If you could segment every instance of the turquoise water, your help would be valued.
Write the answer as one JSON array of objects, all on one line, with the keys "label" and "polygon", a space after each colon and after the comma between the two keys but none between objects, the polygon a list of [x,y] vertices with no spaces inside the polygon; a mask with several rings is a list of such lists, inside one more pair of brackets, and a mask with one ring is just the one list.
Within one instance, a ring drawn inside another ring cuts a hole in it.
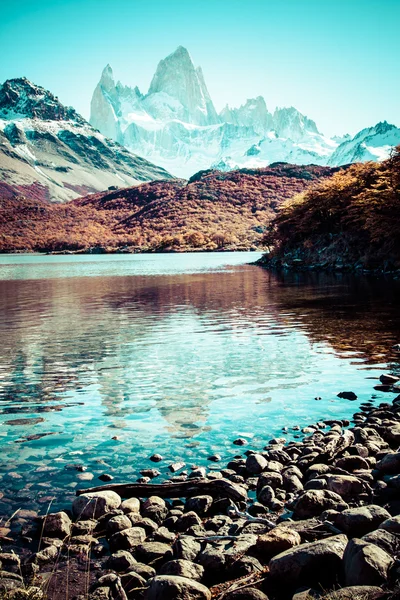
[{"label": "turquoise water", "polygon": [[[337,275],[276,275],[249,264],[260,256],[254,253],[70,256],[0,255],[0,486],[4,496],[0,501],[0,513],[7,514],[19,507],[67,506],[77,488],[101,484],[97,476],[107,471],[118,481],[136,480],[142,468],[157,467],[166,478],[169,463],[182,459],[187,465],[208,465],[207,456],[217,451],[227,460],[239,451],[231,442],[240,435],[249,441],[247,448],[261,449],[271,438],[282,434],[282,427],[305,426],[323,418],[350,417],[363,401],[383,402],[394,397],[372,389],[382,371],[397,372],[398,366],[389,348],[400,340],[399,284]],[[354,390],[359,400],[351,402],[337,398],[338,391]],[[166,458],[156,466],[148,460],[154,451]],[[75,465],[82,465],[87,471],[76,470]]]}]

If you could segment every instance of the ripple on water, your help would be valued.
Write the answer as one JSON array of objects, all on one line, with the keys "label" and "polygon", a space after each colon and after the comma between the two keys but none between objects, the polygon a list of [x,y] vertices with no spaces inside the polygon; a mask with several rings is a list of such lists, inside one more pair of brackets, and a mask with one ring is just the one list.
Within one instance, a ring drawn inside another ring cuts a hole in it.
[{"label": "ripple on water", "polygon": [[[373,390],[374,381],[386,368],[396,372],[398,358],[387,351],[399,340],[398,283],[388,284],[341,275],[275,275],[245,263],[258,257],[253,253],[216,254],[73,257],[14,256],[0,257],[0,436],[1,449],[0,470],[5,497],[0,500],[0,512],[37,503],[43,507],[54,495],[53,508],[68,501],[77,487],[93,485],[105,468],[119,480],[136,479],[140,469],[151,466],[149,458],[156,450],[165,458],[157,466],[166,478],[170,462],[208,465],[209,454],[220,453],[223,462],[238,451],[231,441],[244,436],[250,449],[263,447],[270,438],[282,435],[282,428],[287,426],[289,439],[294,425],[304,426],[322,418],[347,417],[363,402],[386,402],[389,395]],[[357,403],[336,397],[344,388],[357,391]]]}]

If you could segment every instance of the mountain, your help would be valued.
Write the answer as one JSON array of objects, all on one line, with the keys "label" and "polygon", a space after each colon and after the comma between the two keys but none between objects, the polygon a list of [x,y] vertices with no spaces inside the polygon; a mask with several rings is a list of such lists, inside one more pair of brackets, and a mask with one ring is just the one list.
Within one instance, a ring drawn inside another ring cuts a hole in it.
[{"label": "mountain", "polygon": [[[369,150],[363,151],[363,139],[356,140],[357,136],[363,137],[364,133],[357,134],[353,145],[350,136],[328,138],[319,131],[315,122],[292,107],[277,108],[272,114],[268,109],[265,99],[261,96],[249,99],[241,107],[233,108],[226,106],[218,115],[210,97],[201,68],[195,67],[187,50],[181,46],[176,51],[160,61],[147,93],[143,94],[137,87],[131,88],[115,81],[111,67],[107,64],[92,97],[90,122],[97,129],[139,155],[163,167],[177,176],[188,178],[195,172],[212,167],[224,170],[243,168],[261,168],[278,160],[298,164],[338,165],[359,160],[384,159],[388,154],[388,147],[400,143],[398,129],[386,138],[376,131],[379,125],[366,131],[371,139],[366,140]],[[360,147],[351,149],[360,143]]]},{"label": "mountain", "polygon": [[0,253],[18,250],[37,251],[87,251],[91,248],[101,247],[108,251],[123,249],[127,251],[173,251],[230,249],[235,250],[258,249],[270,221],[284,200],[326,178],[337,170],[328,167],[291,165],[278,163],[262,169],[246,169],[224,173],[213,170],[199,172],[188,181],[177,179],[151,182],[128,188],[96,193],[61,204],[52,204],[25,198],[0,199]]},{"label": "mountain", "polygon": [[347,139],[341,143],[329,159],[329,165],[341,165],[355,162],[378,161],[385,160],[390,154],[393,148],[400,144],[400,128],[383,121],[372,127],[364,129],[351,139]]},{"label": "mountain", "polygon": [[124,147],[95,130],[89,123],[72,108],[63,106],[55,96],[43,88],[32,83],[25,78],[8,80],[0,86],[0,190],[3,196],[11,197],[22,194],[28,197],[56,201],[64,201],[81,195],[115,186],[127,186],[150,180],[171,177],[166,171],[133,154]]},{"label": "mountain", "polygon": [[272,115],[268,110],[265,99],[261,96],[249,100],[239,108],[225,107],[218,115],[210,97],[201,68],[195,67],[187,50],[181,46],[177,50],[160,62],[146,94],[142,94],[138,88],[131,88],[114,81],[112,69],[109,65],[104,69],[91,101],[90,123],[104,134],[111,137],[134,152],[161,166],[178,176],[188,178],[195,172],[212,167],[229,169],[242,167],[253,168],[263,167],[278,160],[301,164],[324,164],[339,144],[322,135],[313,121],[292,107],[277,109]]}]

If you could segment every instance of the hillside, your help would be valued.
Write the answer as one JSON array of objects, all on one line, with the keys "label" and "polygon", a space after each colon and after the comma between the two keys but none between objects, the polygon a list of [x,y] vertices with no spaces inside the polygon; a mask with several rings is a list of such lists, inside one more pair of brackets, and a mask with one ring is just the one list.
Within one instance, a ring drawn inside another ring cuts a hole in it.
[{"label": "hillside", "polygon": [[387,272],[400,269],[400,146],[398,146],[390,158],[381,163],[371,162],[353,165],[285,203],[277,217],[273,220],[264,239],[265,244],[270,247],[270,252],[261,259],[262,264],[278,267],[352,269],[377,270]]},{"label": "hillside", "polygon": [[61,205],[53,205],[36,199],[27,199],[22,196],[11,198],[0,188],[0,251],[86,251],[90,248],[99,247],[112,251],[123,248],[127,251],[171,251],[259,248],[268,225],[283,201],[308,188],[337,170],[313,165],[304,167],[281,163],[255,170],[246,169],[224,173],[217,171],[201,171],[188,181],[182,180],[155,181],[134,187],[92,194]]},{"label": "hillside", "polygon": [[88,193],[106,189],[110,186],[127,186],[157,179],[166,179],[171,177],[166,171],[135,155],[119,144],[96,131],[90,124],[71,107],[66,107],[49,91],[32,83],[25,78],[9,79],[0,86],[0,195],[10,197],[22,195],[28,198],[47,200],[56,202],[65,201]]}]

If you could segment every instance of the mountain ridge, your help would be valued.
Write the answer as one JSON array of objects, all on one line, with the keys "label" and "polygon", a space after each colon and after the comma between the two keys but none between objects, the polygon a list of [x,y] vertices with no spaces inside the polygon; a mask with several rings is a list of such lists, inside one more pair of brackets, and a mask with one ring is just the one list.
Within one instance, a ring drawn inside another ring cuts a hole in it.
[{"label": "mountain ridge", "polygon": [[135,155],[124,147],[95,130],[88,122],[71,107],[66,107],[50,92],[24,78],[15,78],[0,84],[0,180],[3,192],[9,197],[15,191],[16,195],[22,192],[26,197],[37,198],[40,194],[43,200],[65,201],[87,193],[106,189],[111,186],[133,185],[142,181],[171,177],[168,172]]},{"label": "mountain ridge", "polygon": [[[207,88],[201,67],[195,67],[188,51],[180,45],[175,51],[160,61],[146,94],[141,94],[137,87],[131,88],[115,82],[111,67],[109,74],[109,90],[102,89],[101,79],[92,97],[90,122],[101,131],[136,153],[165,168],[177,176],[188,178],[195,172],[212,167],[227,169],[263,167],[278,160],[299,164],[344,164],[352,161],[347,152],[349,146],[339,149],[341,144],[350,140],[334,136],[330,138],[320,132],[315,122],[292,106],[282,108],[278,107],[271,113],[263,96],[249,99],[239,107],[233,108],[227,105],[217,113]],[[372,153],[371,158],[382,160],[387,156],[387,149],[383,149],[380,157]],[[400,142],[400,129],[396,128],[395,145]],[[367,153],[360,152],[361,160],[367,160]]]}]

